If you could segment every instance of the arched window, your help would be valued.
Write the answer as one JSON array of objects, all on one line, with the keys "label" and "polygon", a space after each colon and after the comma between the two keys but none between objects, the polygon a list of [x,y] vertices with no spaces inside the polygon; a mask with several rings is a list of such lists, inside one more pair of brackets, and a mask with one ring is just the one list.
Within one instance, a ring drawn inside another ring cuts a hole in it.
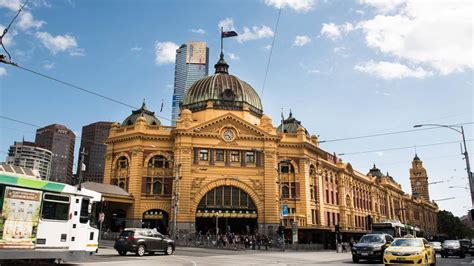
[{"label": "arched window", "polygon": [[127,169],[129,164],[128,161],[128,160],[125,156],[121,156],[117,161],[116,168],[119,169]]},{"label": "arched window", "polygon": [[149,168],[168,168],[170,167],[170,163],[169,162],[164,156],[160,155],[157,155],[155,156],[149,160],[148,165]]},{"label": "arched window", "polygon": [[162,189],[163,185],[161,180],[159,179],[155,179],[153,183],[153,194],[162,194]]},{"label": "arched window", "polygon": [[124,180],[120,180],[118,184],[119,187],[125,190],[126,190],[126,182]]},{"label": "arched window", "polygon": [[290,197],[289,188],[287,185],[283,185],[282,188],[282,198],[288,198]]}]

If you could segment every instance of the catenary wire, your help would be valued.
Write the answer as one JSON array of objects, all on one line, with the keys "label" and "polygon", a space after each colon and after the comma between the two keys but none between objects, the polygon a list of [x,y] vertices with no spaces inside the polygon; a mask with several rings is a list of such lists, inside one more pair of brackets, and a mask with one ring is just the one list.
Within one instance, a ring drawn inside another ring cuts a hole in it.
[{"label": "catenary wire", "polygon": [[3,40],[4,37],[8,32],[10,28],[22,10],[24,9],[28,2],[28,0],[25,1],[25,2],[19,9],[8,25],[3,31],[2,35],[0,37],[0,43],[3,49],[6,53],[10,61],[11,61],[11,57],[10,53],[9,53],[4,45]]},{"label": "catenary wire", "polygon": [[[84,92],[93,95],[110,101],[133,109],[138,109],[138,107],[134,106],[118,100],[112,98],[92,91],[73,84],[65,81],[60,80],[56,78],[46,75],[25,67],[21,66],[15,64],[14,66],[21,69],[26,71],[37,75],[54,81],[73,88]],[[162,116],[156,115],[158,117],[165,120],[170,121],[172,120]]]},{"label": "catenary wire", "polygon": [[279,22],[282,9],[282,5],[279,10],[275,27],[274,34],[272,41],[271,48],[270,46],[270,51],[268,59],[263,83],[261,92],[260,97],[263,97],[263,95],[265,87],[269,69],[271,61],[273,48],[274,48],[274,45],[277,33]]},{"label": "catenary wire", "polygon": [[[390,135],[401,134],[406,133],[419,131],[428,130],[438,129],[438,127],[426,127],[428,128],[423,128],[415,129],[400,131],[382,133],[376,134],[372,134],[359,136],[342,138],[338,139],[334,139],[319,141],[319,143],[324,143],[342,141],[367,138],[383,136]],[[457,126],[474,124],[474,122],[465,122],[467,123],[463,123],[448,125],[451,126]]]},{"label": "catenary wire", "polygon": [[[400,150],[405,149],[413,149],[413,146],[406,146],[404,147],[400,147],[390,148],[371,150],[356,152],[342,153],[336,154],[339,156],[349,155],[360,154],[377,152],[384,151]],[[451,141],[447,142],[433,143],[428,144],[418,145],[415,147],[424,147],[441,145],[457,143],[460,143],[460,141]],[[469,139],[465,141],[468,142],[473,141],[473,139]]]}]

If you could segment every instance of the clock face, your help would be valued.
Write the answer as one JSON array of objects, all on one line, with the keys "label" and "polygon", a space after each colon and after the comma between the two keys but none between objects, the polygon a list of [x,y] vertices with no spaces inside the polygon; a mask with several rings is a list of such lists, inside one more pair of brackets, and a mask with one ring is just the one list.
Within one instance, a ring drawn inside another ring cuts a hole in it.
[{"label": "clock face", "polygon": [[235,136],[235,134],[233,130],[229,129],[225,129],[223,132],[222,136],[224,140],[229,142],[233,140],[234,140]]},{"label": "clock face", "polygon": [[420,180],[419,182],[418,180],[416,183],[416,186],[420,186],[421,184]]}]

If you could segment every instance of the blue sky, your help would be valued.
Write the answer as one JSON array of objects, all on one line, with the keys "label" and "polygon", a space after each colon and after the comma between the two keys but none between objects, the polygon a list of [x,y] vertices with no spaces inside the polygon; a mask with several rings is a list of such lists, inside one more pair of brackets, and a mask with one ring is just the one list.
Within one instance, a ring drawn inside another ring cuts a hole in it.
[{"label": "blue sky", "polygon": [[[174,47],[189,40],[206,41],[210,49],[210,61],[212,65],[217,61],[219,50],[219,25],[236,30],[241,37],[225,39],[226,60],[230,65],[230,72],[251,84],[260,95],[279,8],[282,9],[266,85],[262,97],[264,112],[272,117],[276,127],[282,108],[286,116],[290,108],[311,134],[319,135],[321,141],[369,134],[408,130],[418,123],[456,124],[473,122],[473,101],[472,2],[391,0],[329,1],[305,0],[215,1],[63,1],[31,0],[29,5],[14,24],[4,41],[16,63],[136,106],[145,98],[150,109],[158,112],[163,98],[164,110],[159,115],[169,119],[171,115],[172,86],[174,78]],[[408,174],[415,148],[392,150],[385,149],[418,146],[417,153],[424,162],[431,181],[450,180],[443,183],[429,186],[432,199],[457,197],[453,200],[439,202],[440,208],[449,210],[458,215],[465,214],[470,205],[469,190],[448,186],[468,186],[458,143],[422,147],[422,145],[461,140],[461,135],[447,129],[434,129],[380,137],[323,143],[321,147],[329,152],[346,153],[380,150],[384,151],[346,155],[341,157],[365,174],[374,162],[383,172],[388,172],[410,193]],[[79,137],[82,126],[98,121],[121,121],[131,113],[129,108],[83,93],[7,65],[0,65],[0,115],[43,126],[54,123],[61,123],[72,129]],[[0,161],[13,141],[34,140],[34,128],[0,118]],[[17,0],[0,0],[0,27],[7,25],[21,1]],[[467,140],[473,139],[473,124],[465,125]],[[470,152],[474,155],[472,142],[468,142]]]}]

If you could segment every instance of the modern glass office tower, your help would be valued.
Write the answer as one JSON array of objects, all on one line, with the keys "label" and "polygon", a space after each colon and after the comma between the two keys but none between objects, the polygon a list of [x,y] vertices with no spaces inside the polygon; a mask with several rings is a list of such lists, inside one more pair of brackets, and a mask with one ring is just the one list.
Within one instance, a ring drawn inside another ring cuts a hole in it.
[{"label": "modern glass office tower", "polygon": [[209,61],[207,43],[205,42],[194,42],[190,41],[185,44],[183,44],[176,50],[175,73],[174,90],[172,102],[172,125],[175,125],[180,113],[180,105],[189,87],[196,81],[208,75],[208,69]]}]

